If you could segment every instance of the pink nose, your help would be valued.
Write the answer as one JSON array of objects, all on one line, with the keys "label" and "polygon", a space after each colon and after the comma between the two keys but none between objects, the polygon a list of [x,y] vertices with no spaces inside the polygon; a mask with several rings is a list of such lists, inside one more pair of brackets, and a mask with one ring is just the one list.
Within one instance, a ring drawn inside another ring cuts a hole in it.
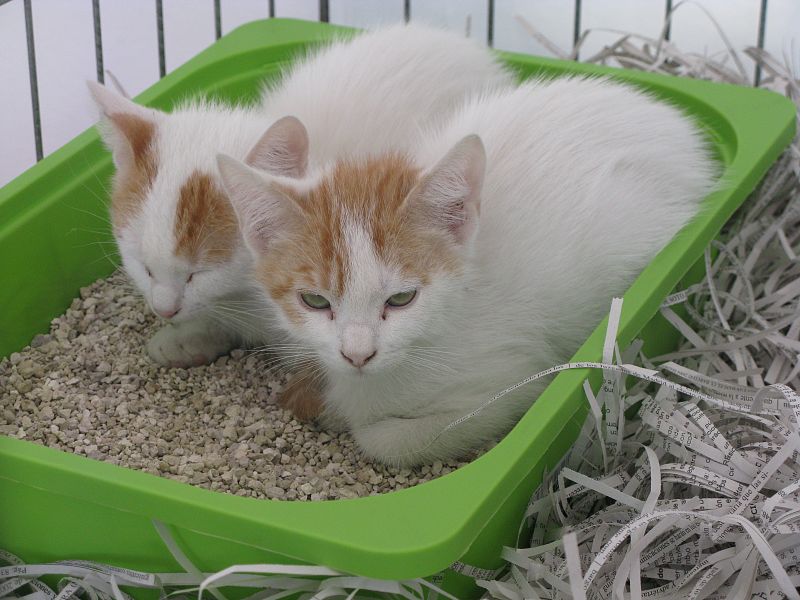
[{"label": "pink nose", "polygon": [[342,350],[340,352],[344,359],[355,367],[360,368],[368,362],[375,356],[377,351],[373,350],[369,355],[365,352],[352,352],[349,354],[345,354]]},{"label": "pink nose", "polygon": [[155,309],[156,313],[163,318],[169,319],[175,316],[181,310],[178,308],[174,310],[165,310]]}]

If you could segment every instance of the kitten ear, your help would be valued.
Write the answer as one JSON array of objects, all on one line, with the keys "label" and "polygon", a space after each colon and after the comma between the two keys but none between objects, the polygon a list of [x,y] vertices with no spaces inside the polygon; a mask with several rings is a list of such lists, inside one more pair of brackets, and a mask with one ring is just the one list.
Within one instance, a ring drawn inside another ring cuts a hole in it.
[{"label": "kitten ear", "polygon": [[452,234],[458,243],[464,244],[470,241],[476,231],[480,205],[480,196],[484,177],[486,157],[483,143],[477,135],[469,135],[457,143],[422,179],[412,191],[409,197],[414,204],[414,210],[424,210],[424,222],[437,224]]},{"label": "kitten ear", "polygon": [[155,134],[159,112],[152,109],[138,105],[120,94],[96,82],[86,81],[90,92],[101,113],[100,133],[106,144],[112,152],[115,164],[119,168],[129,168],[143,159]]},{"label": "kitten ear", "polygon": [[217,158],[218,169],[235,212],[246,244],[256,256],[265,253],[270,243],[280,234],[286,231],[291,225],[291,219],[294,214],[293,201],[285,192],[285,188],[263,173],[227,155],[219,154]]},{"label": "kitten ear", "polygon": [[300,120],[292,116],[286,116],[274,123],[262,136],[248,154],[245,161],[249,165],[275,175],[296,178],[304,177],[306,171],[308,158],[309,140],[306,129]]}]

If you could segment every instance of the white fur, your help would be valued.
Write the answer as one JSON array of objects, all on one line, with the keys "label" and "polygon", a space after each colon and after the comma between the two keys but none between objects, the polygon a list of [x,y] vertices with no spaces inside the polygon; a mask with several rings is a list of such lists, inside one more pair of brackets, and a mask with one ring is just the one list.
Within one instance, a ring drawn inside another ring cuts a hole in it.
[{"label": "white fur", "polygon": [[[471,101],[442,127],[431,132],[414,156],[419,168],[431,170],[414,194],[446,204],[480,194],[479,216],[468,214],[470,203],[457,204],[465,211],[457,216],[455,236],[465,253],[464,270],[457,274],[438,272],[427,286],[401,280],[392,264],[381,264],[360,233],[348,247],[352,278],[342,298],[330,298],[336,319],[311,313],[303,327],[288,328],[290,336],[313,348],[328,371],[327,411],[347,424],[368,456],[390,463],[409,464],[458,456],[504,434],[530,406],[546,382],[530,385],[500,400],[476,417],[442,433],[447,425],[481,405],[491,396],[528,375],[568,359],[607,312],[612,296],[623,294],[637,275],[695,213],[714,184],[716,168],[703,137],[693,122],[677,110],[634,89],[605,80],[578,78],[529,82],[515,91],[499,91]],[[419,288],[416,300],[405,309],[392,310],[385,320],[381,317],[384,299],[410,285]],[[357,370],[338,354],[343,346],[354,352],[378,351],[370,362]],[[453,235],[453,223],[443,222],[441,235]],[[480,172],[485,147],[486,170],[481,189]],[[483,145],[469,141],[471,133],[480,135]]]},{"label": "white fur", "polygon": [[[125,228],[115,231],[124,267],[152,307],[160,311],[181,310],[147,347],[152,357],[163,364],[186,366],[199,362],[201,356],[209,361],[237,344],[267,343],[274,330],[266,303],[248,275],[252,258],[241,243],[232,260],[215,268],[191,264],[175,255],[174,222],[180,188],[196,168],[217,176],[215,160],[218,151],[242,160],[273,122],[289,114],[299,117],[306,126],[311,142],[309,165],[320,165],[341,156],[380,151],[388,147],[411,148],[422,127],[456,107],[465,95],[487,87],[509,86],[511,79],[486,49],[456,35],[421,26],[393,26],[335,44],[296,64],[278,84],[265,91],[262,107],[234,108],[206,102],[191,102],[168,114],[141,108],[100,86],[90,86],[104,115],[128,111],[156,122],[156,150],[160,161],[157,176],[140,213]],[[107,120],[101,128],[119,169],[130,153],[125,141]],[[193,272],[192,283],[185,282]]]}]

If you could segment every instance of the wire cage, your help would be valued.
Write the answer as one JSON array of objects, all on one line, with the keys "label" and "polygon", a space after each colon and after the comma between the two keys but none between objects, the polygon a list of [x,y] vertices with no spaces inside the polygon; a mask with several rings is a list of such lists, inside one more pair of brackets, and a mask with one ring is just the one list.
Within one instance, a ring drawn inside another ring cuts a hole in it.
[{"label": "wire cage", "polygon": [[[683,31],[712,37],[716,35],[711,22],[698,11],[677,11],[681,4],[694,4],[719,18],[738,36],[733,43],[764,48],[768,32],[773,53],[798,25],[792,23],[792,17],[800,17],[800,11],[791,5],[793,0],[737,0],[725,4],[717,0],[643,0],[633,3],[628,0],[472,0],[467,2],[416,0],[390,0],[374,3],[352,0],[209,0],[181,6],[180,19],[191,19],[195,27],[208,35],[198,49],[220,38],[231,23],[257,18],[290,16],[348,25],[420,19],[464,30],[474,38],[501,49],[546,55],[547,49],[526,36],[514,18],[521,15],[534,23],[540,31],[566,49],[578,44],[589,31],[629,28],[636,24],[629,13],[634,12],[638,21],[647,20],[650,33],[655,34],[657,27],[666,40]],[[67,10],[62,0],[0,0],[0,33],[24,29],[24,48],[7,42],[11,51],[4,66],[27,64],[31,116],[0,123],[0,131],[6,139],[7,165],[0,172],[1,185],[91,124],[86,113],[78,115],[73,107],[49,106],[41,85],[54,74],[36,62],[42,51],[43,35],[37,35],[37,21],[52,19],[56,9]],[[107,68],[113,73],[117,66],[106,57],[121,42],[109,33],[103,14],[111,14],[120,7],[105,0],[81,0],[67,9],[91,22],[94,56],[94,78],[103,84],[107,79]],[[183,33],[170,26],[169,11],[176,0],[136,0],[136,10],[154,21],[153,52],[143,63],[156,59],[158,68],[149,85],[173,68],[169,55],[181,46]],[[14,78],[2,98],[25,95],[21,78]],[[235,15],[228,19],[225,12],[246,6],[245,18]],[[757,85],[761,78],[761,69],[757,66],[750,72]],[[86,43],[77,32],[68,32],[75,43]],[[22,11],[3,13],[5,5],[22,7]],[[675,10],[681,20],[667,18]],[[11,105],[24,106],[20,101]]]}]

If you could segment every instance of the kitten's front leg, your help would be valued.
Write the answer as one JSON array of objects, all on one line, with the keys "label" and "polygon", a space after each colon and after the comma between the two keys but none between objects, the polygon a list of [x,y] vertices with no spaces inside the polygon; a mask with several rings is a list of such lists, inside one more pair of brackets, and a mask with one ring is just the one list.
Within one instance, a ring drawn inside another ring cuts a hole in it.
[{"label": "kitten's front leg", "polygon": [[390,417],[368,425],[352,427],[352,433],[357,443],[367,456],[389,465],[409,466],[462,457],[475,444],[465,437],[464,425],[460,425],[445,432],[444,428],[463,415],[449,412],[429,416],[414,418],[404,418]]},{"label": "kitten's front leg", "polygon": [[149,340],[146,347],[149,355],[155,362],[165,366],[181,368],[209,364],[219,356],[227,353],[238,345],[238,338],[233,332],[223,330],[214,322],[201,318],[164,326]]}]

